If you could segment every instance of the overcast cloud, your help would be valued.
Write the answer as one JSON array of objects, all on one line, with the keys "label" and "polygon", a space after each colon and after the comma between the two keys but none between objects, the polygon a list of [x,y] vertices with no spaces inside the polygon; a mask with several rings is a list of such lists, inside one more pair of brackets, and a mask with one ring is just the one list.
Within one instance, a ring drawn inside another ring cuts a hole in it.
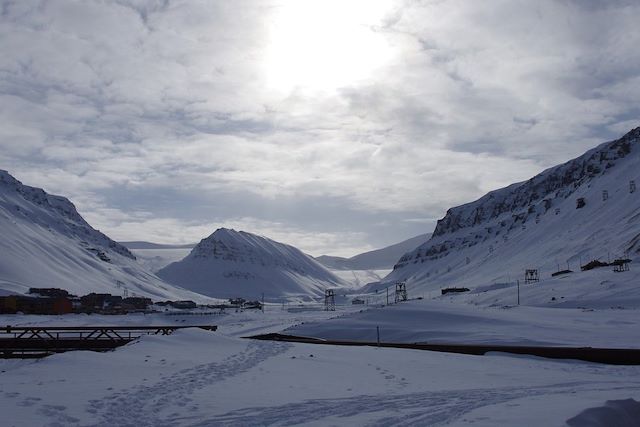
[{"label": "overcast cloud", "polygon": [[158,1],[152,0],[40,1],[0,1],[0,166],[24,182],[71,198],[90,223],[116,239],[179,243],[198,241],[222,225],[257,233],[297,246],[317,256],[323,253],[350,255],[430,231],[449,207],[473,200],[490,190],[524,179],[640,125],[640,57],[639,2],[630,1],[378,1]]}]

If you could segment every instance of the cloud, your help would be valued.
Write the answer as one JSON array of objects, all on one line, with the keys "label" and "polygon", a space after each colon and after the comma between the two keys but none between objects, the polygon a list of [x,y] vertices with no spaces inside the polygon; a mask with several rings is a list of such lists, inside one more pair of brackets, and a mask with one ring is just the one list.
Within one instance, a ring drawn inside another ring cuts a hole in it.
[{"label": "cloud", "polygon": [[[225,224],[268,235],[319,253],[356,252],[428,232],[450,206],[465,203],[493,189],[519,181],[625,132],[639,123],[640,35],[635,18],[640,12],[637,2],[517,1],[390,1],[350,3],[319,1],[305,14],[295,1],[64,1],[4,2],[0,14],[0,165],[27,183],[69,196],[91,222],[120,239],[195,241]],[[323,73],[312,73],[296,59],[319,65]],[[299,44],[284,36],[291,27],[299,34]],[[274,72],[285,78],[285,84],[273,85]]]}]

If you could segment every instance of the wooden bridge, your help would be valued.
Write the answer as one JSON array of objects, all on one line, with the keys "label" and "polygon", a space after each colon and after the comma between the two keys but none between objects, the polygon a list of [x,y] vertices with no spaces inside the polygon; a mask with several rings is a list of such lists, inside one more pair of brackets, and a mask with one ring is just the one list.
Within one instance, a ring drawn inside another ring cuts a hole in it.
[{"label": "wooden bridge", "polygon": [[0,327],[0,358],[38,358],[47,356],[51,354],[77,350],[100,351],[108,351],[124,345],[139,338],[144,335],[168,335],[179,329],[192,328],[198,328],[211,331],[217,330],[217,326],[209,325],[195,325],[193,326],[75,326],[51,327],[34,326],[16,327],[10,326]]}]

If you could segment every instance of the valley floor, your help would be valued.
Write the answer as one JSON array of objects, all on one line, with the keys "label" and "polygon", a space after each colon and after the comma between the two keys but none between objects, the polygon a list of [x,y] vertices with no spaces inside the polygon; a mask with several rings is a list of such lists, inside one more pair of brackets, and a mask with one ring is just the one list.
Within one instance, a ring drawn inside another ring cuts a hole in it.
[{"label": "valley floor", "polygon": [[447,297],[431,300],[416,300],[374,309],[363,310],[348,316],[322,321],[310,321],[286,329],[283,333],[295,335],[337,340],[376,341],[377,327],[379,328],[381,341],[410,343],[419,342],[429,343],[555,346],[620,348],[637,348],[640,343],[640,318],[638,310],[620,309],[584,309],[514,306],[478,306],[450,301]]},{"label": "valley floor", "polygon": [[[167,336],[149,336],[109,353],[70,352],[35,361],[0,360],[0,408],[3,426],[106,426],[331,425],[395,425],[512,426],[565,425],[584,425],[591,419],[608,426],[618,416],[639,411],[639,404],[626,398],[640,400],[640,366],[617,366],[506,355],[472,356],[413,350],[323,346],[246,340],[242,336],[278,331],[332,337],[370,339],[371,329],[379,324],[385,341],[405,341],[545,343],[571,345],[637,347],[639,321],[636,310],[589,310],[536,307],[481,307],[440,299],[409,302],[384,308],[340,307],[337,312],[297,309],[292,312],[270,305],[266,312],[233,312],[219,316],[167,316],[162,314],[119,316],[0,316],[0,324],[94,325],[99,324],[218,324],[217,333],[188,328]],[[610,400],[621,400],[618,406],[601,409]]]}]

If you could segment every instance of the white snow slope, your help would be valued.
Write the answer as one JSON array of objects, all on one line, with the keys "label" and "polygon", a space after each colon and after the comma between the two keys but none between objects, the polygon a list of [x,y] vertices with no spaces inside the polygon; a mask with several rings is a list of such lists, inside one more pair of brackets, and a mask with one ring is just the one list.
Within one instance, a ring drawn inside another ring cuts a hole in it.
[{"label": "white snow slope", "polygon": [[379,249],[356,255],[349,258],[324,255],[314,258],[328,268],[336,270],[349,270],[366,271],[391,269],[401,256],[410,251],[416,248],[428,240],[432,234],[422,234],[395,244]]},{"label": "white snow slope", "polygon": [[[491,192],[474,202],[450,209],[444,218],[439,221],[431,239],[413,251],[404,255],[381,284],[369,285],[366,290],[380,289],[382,285],[405,279],[408,286],[417,293],[448,286],[461,286],[474,287],[499,282],[513,282],[523,279],[525,269],[538,268],[542,279],[561,268],[580,272],[580,266],[594,259],[607,260],[622,257],[637,258],[640,250],[640,191],[631,191],[631,180],[640,185],[640,128],[636,128],[618,140],[605,143],[566,163],[549,169],[525,182]],[[583,208],[577,209],[577,198],[585,198],[586,204]],[[603,201],[605,190],[609,197]]]},{"label": "white snow slope", "polygon": [[367,284],[374,282],[380,282],[392,269],[376,270],[352,270],[330,269],[331,272],[348,283],[350,283],[353,288],[360,288]]},{"label": "white snow slope", "polygon": [[148,249],[135,249],[129,248],[136,257],[139,263],[149,270],[155,273],[156,272],[170,264],[181,260],[191,252],[192,248],[170,248]]},{"label": "white snow slope", "polygon": [[30,287],[59,287],[79,295],[95,292],[121,294],[126,287],[133,294],[159,299],[186,299],[203,300],[203,296],[166,284],[140,266],[129,250],[93,228],[78,214],[74,205],[64,197],[51,195],[40,189],[24,185],[5,171],[0,171],[0,290],[18,293],[26,293]]},{"label": "white snow slope", "polygon": [[173,263],[157,272],[158,276],[169,282],[209,296],[225,298],[240,297],[251,299],[260,299],[263,292],[266,300],[279,301],[286,299],[310,300],[322,296],[327,288],[346,287],[347,283],[337,277],[316,261],[292,246],[276,242],[267,238],[240,231],[221,228],[200,242],[184,260]]}]

